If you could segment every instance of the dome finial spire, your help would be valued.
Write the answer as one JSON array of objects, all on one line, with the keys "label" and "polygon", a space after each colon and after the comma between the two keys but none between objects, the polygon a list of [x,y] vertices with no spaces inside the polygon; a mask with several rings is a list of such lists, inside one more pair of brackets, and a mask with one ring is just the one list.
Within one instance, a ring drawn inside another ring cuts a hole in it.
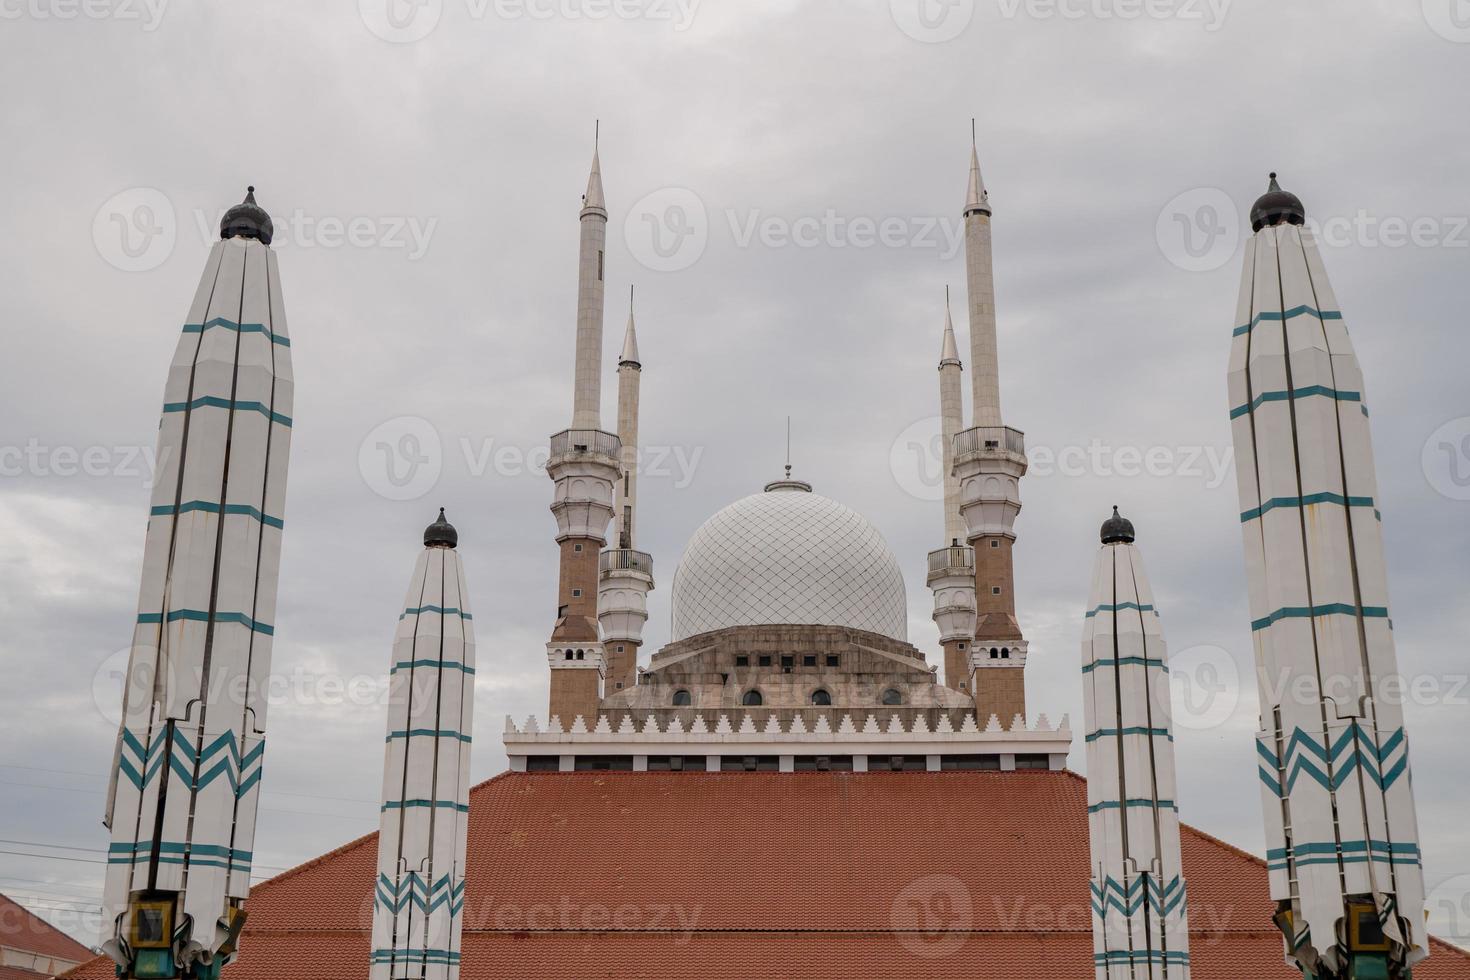
[{"label": "dome finial spire", "polygon": [[792,467],[790,461],[791,455],[791,418],[788,414],[786,421],[786,449],[785,478],[789,481]]},{"label": "dome finial spire", "polygon": [[265,245],[270,245],[273,237],[273,223],[268,213],[257,204],[254,194],[255,185],[248,185],[246,195],[242,202],[228,209],[221,220],[220,229],[220,240],[227,240],[236,237],[259,241]]},{"label": "dome finial spire", "polygon": [[1102,544],[1132,543],[1136,537],[1133,524],[1127,519],[1121,516],[1117,505],[1113,505],[1113,514],[1102,524],[1100,537]]},{"label": "dome finial spire", "polygon": [[458,536],[457,531],[446,519],[445,510],[442,506],[437,519],[427,527],[424,533],[424,547],[446,547],[452,549],[457,547]]},{"label": "dome finial spire", "polygon": [[1278,182],[1276,171],[1269,173],[1267,192],[1257,199],[1250,212],[1252,230],[1258,232],[1264,227],[1277,225],[1283,223],[1298,225],[1305,224],[1305,208],[1299,197],[1293,193],[1283,190]]}]

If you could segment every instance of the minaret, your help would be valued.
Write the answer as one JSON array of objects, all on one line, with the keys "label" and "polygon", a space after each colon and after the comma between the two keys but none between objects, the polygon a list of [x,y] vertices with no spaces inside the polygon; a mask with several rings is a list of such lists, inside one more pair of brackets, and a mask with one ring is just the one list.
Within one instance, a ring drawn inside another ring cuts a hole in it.
[{"label": "minaret", "polygon": [[960,484],[960,508],[966,524],[968,544],[974,549],[977,619],[970,655],[970,682],[978,719],[996,716],[1004,727],[1025,714],[1024,670],[1028,646],[1015,619],[1012,554],[1015,518],[1020,509],[1019,481],[1027,469],[1023,433],[1003,425],[1000,415],[994,289],[991,253],[991,205],[979,170],[978,154],[973,142],[964,215],[965,224],[967,285],[971,337],[974,426],[955,436],[953,471]]},{"label": "minaret", "polygon": [[939,629],[944,656],[946,686],[968,693],[970,689],[969,649],[974,635],[976,620],[974,549],[962,542],[967,538],[960,512],[959,482],[953,467],[954,440],[963,423],[961,363],[955,338],[946,289],[945,321],[938,369],[942,434],[942,468],[944,475],[944,530],[946,546],[928,554],[928,584],[935,597],[934,620]]},{"label": "minaret", "polygon": [[603,196],[598,155],[596,148],[581,212],[573,425],[551,437],[547,473],[556,485],[552,511],[557,520],[560,563],[557,618],[547,650],[550,673],[550,713],[569,728],[580,716],[590,729],[595,723],[605,665],[598,625],[599,556],[614,509],[613,492],[620,475],[621,448],[618,436],[600,429],[600,370],[605,266],[604,247],[607,213]]},{"label": "minaret", "polygon": [[438,519],[427,528],[395,634],[391,665],[382,804],[378,842],[378,877],[374,895],[370,979],[415,978],[454,980],[459,976],[466,859],[475,655],[473,626],[456,532],[441,508]]},{"label": "minaret", "polygon": [[1082,644],[1095,975],[1098,980],[1189,980],[1186,888],[1182,872],[1166,649],[1158,614],[1135,540],[1133,525],[1114,510],[1101,529],[1102,546],[1095,560]]},{"label": "minaret", "polygon": [[653,587],[651,554],[635,550],[638,455],[638,420],[641,371],[630,289],[630,306],[624,342],[618,365],[618,435],[621,443],[622,467],[615,495],[617,546],[602,553],[599,562],[599,619],[606,651],[607,664],[605,689],[608,695],[636,684],[637,659],[647,615],[646,595]]},{"label": "minaret", "polygon": [[1408,977],[1410,966],[1428,955],[1423,876],[1401,701],[1390,688],[1400,673],[1389,614],[1381,525],[1362,373],[1300,200],[1281,189],[1272,173],[1268,192],[1252,208],[1229,370],[1230,408],[1262,716],[1257,742],[1271,890],[1290,961],[1315,977]]},{"label": "minaret", "polygon": [[599,150],[595,138],[594,153],[580,216],[579,270],[572,429],[595,430],[600,428],[601,379],[605,280],[605,247],[607,214],[600,170]]},{"label": "minaret", "polygon": [[104,895],[108,923],[103,949],[119,966],[119,976],[209,976],[234,958],[247,895],[261,775],[293,407],[290,347],[269,215],[256,204],[252,187],[243,202],[227,211],[188,314],[166,382],[139,602],[105,822],[112,832]]}]

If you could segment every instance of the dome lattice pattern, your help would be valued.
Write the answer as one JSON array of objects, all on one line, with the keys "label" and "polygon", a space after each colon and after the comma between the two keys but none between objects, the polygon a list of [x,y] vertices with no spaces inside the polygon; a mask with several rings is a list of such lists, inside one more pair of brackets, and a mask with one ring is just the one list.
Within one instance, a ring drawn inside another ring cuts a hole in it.
[{"label": "dome lattice pattern", "polygon": [[733,503],[710,518],[692,537],[674,577],[672,589],[672,636],[675,641],[718,629],[742,625],[820,625],[856,628],[906,642],[907,612],[905,588],[898,562],[879,532],[860,514],[830,499],[814,493],[782,490],[755,494]]}]

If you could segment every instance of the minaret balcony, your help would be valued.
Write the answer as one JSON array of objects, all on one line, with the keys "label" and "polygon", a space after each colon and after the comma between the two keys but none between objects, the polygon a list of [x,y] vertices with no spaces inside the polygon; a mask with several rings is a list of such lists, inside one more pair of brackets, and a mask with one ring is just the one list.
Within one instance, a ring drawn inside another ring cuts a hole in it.
[{"label": "minaret balcony", "polygon": [[975,572],[975,553],[972,547],[965,545],[956,545],[928,552],[928,577],[931,585],[937,579],[953,577],[966,577],[973,579]]},{"label": "minaret balcony", "polygon": [[594,429],[567,429],[552,435],[550,441],[550,458],[548,462],[548,469],[558,464],[575,461],[603,462],[614,467],[620,466],[621,442],[616,434]]},{"label": "minaret balcony", "polygon": [[653,559],[649,553],[630,549],[608,549],[601,552],[599,558],[599,571],[605,578],[609,573],[626,572],[640,573],[651,580],[653,572]]},{"label": "minaret balcony", "polygon": [[954,458],[956,466],[971,459],[991,459],[1004,458],[1019,462],[1024,466],[1026,461],[1024,433],[1013,428],[1002,426],[977,426],[958,432],[954,440]]}]

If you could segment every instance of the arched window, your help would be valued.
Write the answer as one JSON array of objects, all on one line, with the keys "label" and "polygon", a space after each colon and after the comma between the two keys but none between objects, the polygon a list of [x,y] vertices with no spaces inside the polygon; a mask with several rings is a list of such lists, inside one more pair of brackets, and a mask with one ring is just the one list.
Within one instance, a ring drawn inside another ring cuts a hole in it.
[{"label": "arched window", "polygon": [[901,694],[898,690],[890,688],[884,691],[882,695],[882,704],[886,706],[895,706],[903,704],[903,699]]},{"label": "arched window", "polygon": [[815,706],[829,706],[833,703],[831,695],[826,689],[817,689],[811,693],[811,703]]},{"label": "arched window", "polygon": [[685,689],[675,690],[673,695],[672,704],[677,707],[692,705],[692,697],[690,692]]},{"label": "arched window", "polygon": [[743,706],[759,706],[763,705],[763,697],[760,691],[756,690],[750,690],[743,695],[742,702]]},{"label": "arched window", "polygon": [[1002,659],[1009,659],[1009,648],[1002,648],[1000,655]]}]

